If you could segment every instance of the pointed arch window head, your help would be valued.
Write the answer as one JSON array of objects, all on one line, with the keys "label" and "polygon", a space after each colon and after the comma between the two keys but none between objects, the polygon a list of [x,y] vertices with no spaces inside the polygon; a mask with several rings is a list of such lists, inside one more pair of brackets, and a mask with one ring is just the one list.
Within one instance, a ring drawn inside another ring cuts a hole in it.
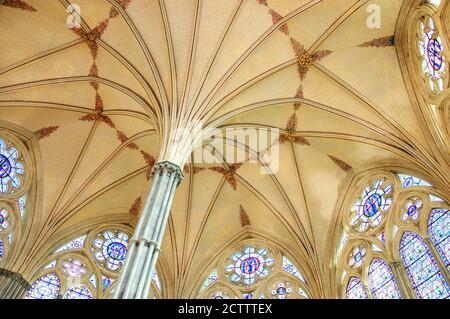
[{"label": "pointed arch window head", "polygon": [[[43,265],[42,270],[43,275],[37,279],[27,294],[30,298],[39,299],[56,299],[59,293],[63,299],[82,299],[109,298],[114,287],[117,282],[118,272],[126,256],[130,230],[123,226],[105,226],[92,230],[65,243],[53,252],[54,256]],[[158,296],[162,296],[162,287],[159,276],[154,273],[151,294],[155,292]],[[51,293],[52,289],[59,290],[57,294]],[[46,293],[40,292],[47,289]]]},{"label": "pointed arch window head", "polygon": [[60,292],[61,286],[60,280],[56,272],[52,272],[42,276],[35,281],[31,286],[31,289],[27,293],[25,297],[27,299],[57,299]]},{"label": "pointed arch window head", "polygon": [[422,18],[418,21],[417,42],[418,50],[420,57],[420,70],[423,74],[426,83],[430,91],[435,94],[443,93],[445,85],[444,81],[447,76],[446,70],[447,64],[444,53],[443,43],[436,26],[434,19],[431,16],[427,15]]},{"label": "pointed arch window head", "polygon": [[448,270],[450,272],[450,211],[447,209],[433,209],[430,214],[428,222],[428,231],[430,238]]},{"label": "pointed arch window head", "polygon": [[446,282],[433,256],[421,236],[412,232],[407,232],[403,234],[400,243],[400,256],[407,272],[409,278],[418,298],[425,299],[444,299],[450,297],[450,288]]},{"label": "pointed arch window head", "polygon": [[299,266],[292,263],[279,248],[258,240],[249,240],[247,239],[224,251],[217,261],[213,271],[209,273],[204,273],[203,283],[199,288],[197,297],[202,298],[215,298],[217,292],[235,298],[255,299],[259,298],[280,299],[300,299],[307,298],[310,293],[309,288]]},{"label": "pointed arch window head", "polygon": [[367,299],[368,297],[367,293],[361,281],[356,277],[351,277],[347,285],[346,292],[346,298],[349,299]]},{"label": "pointed arch window head", "polygon": [[402,297],[391,268],[385,261],[379,258],[375,258],[371,263],[369,268],[368,279],[368,284],[371,291],[372,295],[375,299],[401,299]]},{"label": "pointed arch window head", "polygon": [[354,203],[351,210],[350,226],[356,231],[362,233],[375,228],[382,222],[384,216],[390,208],[392,204],[392,199],[393,187],[387,178],[379,178],[365,186],[358,199]]}]

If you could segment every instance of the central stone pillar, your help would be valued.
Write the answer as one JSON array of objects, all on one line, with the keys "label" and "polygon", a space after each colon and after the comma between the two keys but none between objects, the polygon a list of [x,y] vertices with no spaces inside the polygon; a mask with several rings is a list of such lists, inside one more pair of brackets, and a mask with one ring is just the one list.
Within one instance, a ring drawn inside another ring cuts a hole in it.
[{"label": "central stone pillar", "polygon": [[13,272],[5,269],[0,268],[0,299],[19,299],[23,298],[27,290],[30,288],[30,284],[18,273]]},{"label": "central stone pillar", "polygon": [[129,249],[125,263],[120,275],[119,281],[114,293],[114,299],[147,299],[151,285],[152,277],[160,251],[163,237],[167,223],[173,198],[177,187],[180,183],[183,177],[183,173],[179,166],[169,162],[162,162],[155,165],[154,170],[153,183],[148,197],[129,245]]}]

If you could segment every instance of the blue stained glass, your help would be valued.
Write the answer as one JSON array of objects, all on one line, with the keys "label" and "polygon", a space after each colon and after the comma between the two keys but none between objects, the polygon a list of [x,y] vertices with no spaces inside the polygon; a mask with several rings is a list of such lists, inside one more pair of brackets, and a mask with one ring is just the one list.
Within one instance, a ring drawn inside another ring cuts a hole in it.
[{"label": "blue stained glass", "polygon": [[358,198],[354,203],[352,207],[352,212],[349,224],[359,232],[364,232],[371,228],[375,228],[382,222],[384,214],[386,214],[392,205],[392,194],[393,186],[385,179],[382,178],[372,182],[363,189],[360,196]]},{"label": "blue stained glass", "polygon": [[432,186],[431,184],[417,177],[410,175],[398,174],[399,177],[402,183],[402,187],[405,188],[413,187],[418,186],[425,186],[427,187]]},{"label": "blue stained glass", "polygon": [[295,267],[289,259],[284,256],[282,258],[282,266],[283,270],[291,274],[304,282],[305,282],[304,278],[303,277],[296,267]]},{"label": "blue stained glass", "polygon": [[3,257],[4,251],[3,239],[2,241],[0,238],[0,258]]},{"label": "blue stained glass", "polygon": [[408,276],[415,291],[418,298],[425,299],[445,299],[450,297],[450,288],[444,279],[434,258],[423,239],[418,234],[411,232],[407,232],[403,234],[400,244],[400,255],[405,268],[407,270]]},{"label": "blue stained glass", "polygon": [[62,299],[94,299],[90,290],[86,285],[82,284],[73,287],[68,290],[64,295]]},{"label": "blue stained glass", "polygon": [[227,273],[231,273],[228,278],[234,283],[239,283],[241,280],[244,285],[250,285],[256,282],[258,278],[264,278],[268,276],[271,269],[275,262],[273,258],[268,255],[272,255],[267,248],[256,248],[253,246],[246,246],[242,252],[234,253],[230,259],[235,263],[226,265],[225,270]]},{"label": "blue stained glass", "polygon": [[368,296],[362,283],[357,277],[351,277],[347,285],[346,294],[346,299],[368,299]]},{"label": "blue stained glass", "polygon": [[102,276],[102,288],[104,292],[112,283],[114,281],[108,277],[104,276]]},{"label": "blue stained glass", "polygon": [[57,249],[55,252],[56,253],[63,251],[76,249],[80,249],[83,247],[86,236],[87,235],[83,235],[83,236],[77,238],[71,241]]},{"label": "blue stained glass", "polygon": [[393,273],[391,269],[387,263],[381,259],[377,258],[372,261],[369,268],[368,279],[368,284],[374,298],[377,299],[401,299],[401,295]]},{"label": "blue stained glass", "polygon": [[428,223],[428,230],[430,238],[435,246],[440,256],[443,260],[448,270],[450,271],[450,211],[447,209],[433,209],[431,212]]},{"label": "blue stained glass", "polygon": [[18,151],[13,147],[8,148],[4,140],[0,138],[0,193],[7,193],[14,192],[14,190],[19,188],[22,184],[21,179],[18,177],[24,173],[24,165],[20,161],[20,156]]},{"label": "blue stained glass", "polygon": [[35,281],[32,285],[30,289],[27,293],[25,297],[27,299],[57,299],[61,286],[59,278],[55,272],[51,272],[42,276]]},{"label": "blue stained glass", "polygon": [[217,269],[211,272],[211,273],[205,281],[202,286],[201,290],[205,289],[211,285],[218,280],[218,273]]}]

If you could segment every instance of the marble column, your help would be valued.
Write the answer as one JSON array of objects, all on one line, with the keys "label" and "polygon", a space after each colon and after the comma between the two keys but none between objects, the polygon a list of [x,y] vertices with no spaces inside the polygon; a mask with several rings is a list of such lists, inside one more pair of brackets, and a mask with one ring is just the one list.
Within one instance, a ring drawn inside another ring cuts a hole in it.
[{"label": "marble column", "polygon": [[20,299],[25,296],[26,291],[30,288],[30,284],[23,278],[21,274],[17,273],[4,269],[0,268],[0,299]]},{"label": "marble column", "polygon": [[120,275],[118,284],[114,292],[114,299],[146,299],[150,290],[152,279],[156,264],[161,248],[161,244],[168,220],[171,206],[176,189],[183,177],[183,173],[179,166],[169,162],[162,162],[155,165],[153,173],[153,183],[133,236],[130,242],[126,260]]}]

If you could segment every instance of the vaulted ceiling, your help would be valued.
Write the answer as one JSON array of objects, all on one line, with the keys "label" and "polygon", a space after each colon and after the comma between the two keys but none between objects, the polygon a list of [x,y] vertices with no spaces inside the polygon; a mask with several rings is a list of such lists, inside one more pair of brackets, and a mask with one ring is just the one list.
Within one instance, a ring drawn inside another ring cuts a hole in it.
[{"label": "vaulted ceiling", "polygon": [[[220,149],[212,151],[222,164],[195,163],[184,166],[185,178],[177,191],[163,247],[162,262],[165,266],[166,279],[173,284],[173,295],[192,295],[211,260],[238,235],[247,229],[267,236],[294,255],[309,280],[319,287],[330,221],[335,211],[341,187],[353,170],[378,163],[407,161],[426,169],[433,169],[430,146],[410,102],[395,49],[395,29],[402,1],[398,0],[84,0],[73,1],[81,10],[81,26],[70,29],[67,25],[69,0],[8,1],[0,8],[0,118],[35,132],[39,142],[40,161],[39,172],[42,179],[41,224],[34,250],[59,233],[95,218],[128,214],[135,220],[151,183],[149,169],[159,159],[170,159],[169,130],[200,119],[206,127],[274,127],[282,130],[279,171],[260,174],[261,162],[236,165],[222,161]],[[371,2],[381,6],[381,28],[367,28],[367,7]]]}]

